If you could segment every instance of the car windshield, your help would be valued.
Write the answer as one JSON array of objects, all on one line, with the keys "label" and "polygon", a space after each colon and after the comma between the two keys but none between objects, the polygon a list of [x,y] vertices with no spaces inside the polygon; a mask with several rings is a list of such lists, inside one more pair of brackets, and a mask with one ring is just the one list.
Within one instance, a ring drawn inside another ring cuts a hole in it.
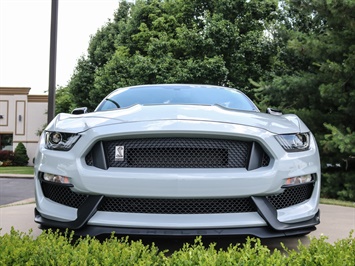
[{"label": "car windshield", "polygon": [[258,111],[257,107],[252,102],[246,95],[235,89],[215,86],[193,85],[145,85],[118,89],[107,96],[98,106],[95,111],[102,111],[120,108],[126,108],[138,104],[144,105],[171,104],[182,104],[205,105],[219,105],[226,108],[249,111]]}]

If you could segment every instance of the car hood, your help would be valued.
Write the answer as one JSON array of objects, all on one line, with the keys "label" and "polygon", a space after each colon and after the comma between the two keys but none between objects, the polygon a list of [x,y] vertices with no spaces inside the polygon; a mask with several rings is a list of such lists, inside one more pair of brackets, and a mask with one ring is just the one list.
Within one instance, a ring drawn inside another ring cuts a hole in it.
[{"label": "car hood", "polygon": [[106,126],[112,124],[117,124],[124,123],[172,120],[176,120],[199,121],[234,124],[260,128],[277,134],[281,134],[308,131],[308,129],[296,115],[272,115],[264,113],[249,111],[241,111],[224,108],[220,106],[184,105],[150,105],[146,106],[136,105],[128,108],[88,113],[80,115],[75,115],[62,113],[56,116],[46,129],[49,131],[58,131],[72,133],[78,133],[94,127]]}]

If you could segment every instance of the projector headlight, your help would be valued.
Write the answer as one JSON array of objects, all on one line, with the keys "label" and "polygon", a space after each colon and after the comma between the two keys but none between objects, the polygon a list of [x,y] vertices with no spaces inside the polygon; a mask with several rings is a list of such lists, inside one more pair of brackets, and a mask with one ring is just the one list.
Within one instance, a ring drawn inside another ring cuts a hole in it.
[{"label": "projector headlight", "polygon": [[59,132],[46,132],[45,135],[45,147],[48,149],[52,150],[69,151],[74,145],[80,137],[80,135],[78,134],[67,133]]},{"label": "projector headlight", "polygon": [[298,133],[294,134],[284,134],[275,136],[276,139],[279,143],[286,151],[291,152],[295,152],[308,150],[310,145],[310,134],[308,133]]}]

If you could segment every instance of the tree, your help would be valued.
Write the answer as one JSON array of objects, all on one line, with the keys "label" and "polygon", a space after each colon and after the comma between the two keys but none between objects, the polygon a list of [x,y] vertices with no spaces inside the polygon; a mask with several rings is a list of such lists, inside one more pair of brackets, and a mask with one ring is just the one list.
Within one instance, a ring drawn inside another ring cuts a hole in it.
[{"label": "tree", "polygon": [[56,110],[56,114],[61,113],[69,113],[75,108],[79,106],[73,106],[73,100],[74,96],[73,95],[70,91],[68,87],[60,87],[56,89],[56,107],[55,105]]},{"label": "tree", "polygon": [[259,82],[255,91],[259,99],[263,99],[263,104],[283,109],[287,112],[296,112],[306,123],[316,135],[320,146],[323,165],[333,165],[338,164],[345,165],[342,172],[332,172],[327,168],[323,168],[322,196],[337,197],[348,200],[354,200],[355,196],[354,191],[355,187],[354,168],[348,167],[349,163],[354,159],[355,126],[355,95],[355,2],[342,0],[304,0],[292,1],[283,1],[283,7],[280,11],[284,19],[277,22],[274,33],[275,40],[278,44],[278,55],[272,82]]},{"label": "tree", "polygon": [[76,107],[87,107],[92,111],[96,106],[101,98],[97,94],[90,97],[90,93],[94,88],[96,71],[103,67],[110,59],[115,52],[117,39],[121,37],[123,38],[120,33],[121,31],[125,30],[127,20],[129,16],[129,12],[132,5],[126,2],[120,2],[119,8],[114,14],[114,21],[109,20],[102,28],[98,30],[96,34],[91,37],[90,43],[88,49],[88,57],[82,56],[78,59],[76,67],[67,87],[68,91],[67,92],[73,96],[71,106]]},{"label": "tree", "polygon": [[[355,130],[355,124],[348,121],[355,121],[355,23],[354,19],[355,1],[331,0],[327,1],[319,0],[303,0],[286,2],[282,11],[287,18],[279,28],[276,37],[286,41],[284,46],[280,45],[279,64],[286,70],[276,72],[272,82],[266,83],[257,91],[267,104],[287,110],[296,110],[303,116],[312,129],[324,138],[324,135],[329,133],[329,127],[325,127],[324,123],[331,125],[341,132],[346,135]],[[324,152],[340,152],[341,142],[328,147]],[[328,135],[327,140],[337,141]],[[331,131],[333,136],[336,131]]]},{"label": "tree", "polygon": [[277,1],[238,0],[208,1],[195,0],[189,1],[176,0],[168,1],[150,0],[152,1],[136,1],[135,6],[122,1],[112,20],[105,24],[91,39],[88,50],[88,55],[79,59],[76,69],[68,85],[69,90],[73,97],[76,106],[86,106],[93,109],[106,94],[116,88],[126,86],[151,83],[196,83],[235,86],[250,94],[251,85],[249,79],[256,79],[262,76],[267,76],[272,66],[272,59],[275,49],[271,41],[265,34],[266,25],[275,19],[275,11],[277,7]]},{"label": "tree", "polygon": [[22,142],[19,142],[16,148],[15,149],[13,161],[13,164],[16,166],[27,166],[29,158],[27,155],[27,151],[26,148]]}]

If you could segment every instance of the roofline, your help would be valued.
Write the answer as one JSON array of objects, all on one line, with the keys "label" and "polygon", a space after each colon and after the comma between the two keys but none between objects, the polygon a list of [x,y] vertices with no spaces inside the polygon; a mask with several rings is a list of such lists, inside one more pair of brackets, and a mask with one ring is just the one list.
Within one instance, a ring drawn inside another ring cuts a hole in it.
[{"label": "roofline", "polygon": [[28,95],[31,88],[29,87],[0,87],[0,94],[5,95]]},{"label": "roofline", "polygon": [[48,101],[48,95],[28,95],[28,102],[43,102],[47,103]]}]

